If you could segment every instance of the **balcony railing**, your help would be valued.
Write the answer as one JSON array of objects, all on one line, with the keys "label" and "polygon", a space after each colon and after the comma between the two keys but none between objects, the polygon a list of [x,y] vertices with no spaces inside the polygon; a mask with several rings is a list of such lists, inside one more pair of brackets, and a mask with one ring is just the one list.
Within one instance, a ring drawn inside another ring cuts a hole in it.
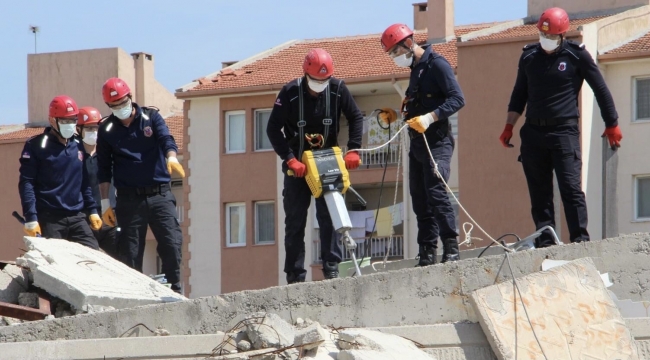
[{"label": "balcony railing", "polygon": [[[372,151],[360,151],[359,154],[361,158],[362,164],[360,168],[383,166],[387,163],[389,165],[393,165],[397,164],[400,154],[398,150],[398,144],[394,142],[390,145],[381,149]],[[366,149],[376,147],[375,145],[371,146],[363,146],[362,149]],[[347,151],[347,148],[342,148],[343,152]]]},{"label": "balcony railing", "polygon": [[[357,259],[359,259],[364,256],[369,256],[374,258],[379,257],[384,257],[388,252],[388,256],[392,258],[403,258],[404,254],[404,240],[403,235],[394,235],[389,249],[390,237],[367,237],[364,242],[363,239],[355,239],[357,242],[357,248],[355,252]],[[320,240],[316,238],[313,242],[312,251],[312,264],[318,264],[322,262],[321,253]],[[351,260],[350,254],[342,243],[341,245],[343,252],[343,261]]]}]

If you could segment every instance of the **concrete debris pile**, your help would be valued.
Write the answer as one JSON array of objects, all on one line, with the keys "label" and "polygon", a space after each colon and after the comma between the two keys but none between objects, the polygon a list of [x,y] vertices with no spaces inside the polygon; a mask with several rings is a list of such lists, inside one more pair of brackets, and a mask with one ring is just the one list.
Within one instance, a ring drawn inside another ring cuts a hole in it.
[{"label": "concrete debris pile", "polygon": [[241,321],[225,334],[223,342],[215,348],[207,359],[214,359],[245,360],[252,359],[277,360],[286,359],[295,360],[299,359],[336,360],[395,360],[399,359],[426,360],[434,359],[432,356],[421,350],[410,340],[398,336],[365,329],[358,329],[328,328],[310,320],[297,319],[295,326],[291,325],[276,314],[259,312],[252,315]]},{"label": "concrete debris pile", "polygon": [[[27,320],[41,320],[53,316],[58,317],[128,308],[149,304],[182,301],[186,298],[145,275],[134,270],[105,254],[66,240],[24,237],[28,252],[16,260],[15,265],[8,263],[0,273],[0,315]],[[2,319],[0,325],[11,324],[21,321]]]}]

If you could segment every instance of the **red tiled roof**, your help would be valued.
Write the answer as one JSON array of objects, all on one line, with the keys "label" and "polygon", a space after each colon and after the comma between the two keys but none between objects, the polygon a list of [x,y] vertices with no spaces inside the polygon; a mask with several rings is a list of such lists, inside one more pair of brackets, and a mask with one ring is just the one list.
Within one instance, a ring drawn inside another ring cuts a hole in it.
[{"label": "red tiled roof", "polygon": [[[471,39],[468,41],[474,41],[494,39],[514,38],[518,37],[531,36],[535,36],[539,34],[539,31],[536,26],[536,23],[532,23],[514,27],[492,34]],[[569,31],[576,30],[578,26],[590,23],[602,18],[606,16],[601,16],[597,17],[591,17],[582,19],[570,20],[570,27]]]},{"label": "red tiled roof", "polygon": [[171,135],[174,137],[176,143],[179,150],[182,150],[183,146],[183,129],[184,117],[181,115],[173,115],[175,116],[170,116],[165,119]]},{"label": "red tiled roof", "polygon": [[[175,115],[174,116],[170,116],[165,119],[171,134],[174,138],[180,151],[183,146],[183,125],[184,117]],[[28,128],[3,134],[0,134],[0,141],[9,140],[26,140],[32,137],[43,133],[44,127],[36,127],[32,128]]]},{"label": "red tiled roof", "polygon": [[619,47],[607,52],[606,54],[621,54],[626,53],[641,52],[650,51],[650,32],[637,39],[633,41],[627,43]]},{"label": "red tiled roof", "polygon": [[[187,91],[215,90],[255,86],[283,84],[303,75],[301,65],[305,55],[309,49],[318,47],[326,49],[332,56],[334,63],[334,76],[344,79],[349,79],[389,75],[408,74],[409,69],[397,67],[394,63],[382,50],[379,41],[381,34],[338,38],[299,41],[290,46],[235,70],[231,69],[225,69],[212,79],[203,78],[198,80],[199,84]],[[457,54],[456,41],[433,45],[434,49],[446,58],[455,69],[457,62]],[[456,27],[455,35],[460,36],[492,25],[494,23],[467,25]],[[415,42],[424,43],[427,39],[427,32],[419,31],[415,33]]]},{"label": "red tiled roof", "polygon": [[34,128],[28,128],[7,133],[0,135],[0,141],[5,140],[11,140],[22,139],[27,140],[27,139],[42,133],[44,129],[43,127],[36,127]]}]

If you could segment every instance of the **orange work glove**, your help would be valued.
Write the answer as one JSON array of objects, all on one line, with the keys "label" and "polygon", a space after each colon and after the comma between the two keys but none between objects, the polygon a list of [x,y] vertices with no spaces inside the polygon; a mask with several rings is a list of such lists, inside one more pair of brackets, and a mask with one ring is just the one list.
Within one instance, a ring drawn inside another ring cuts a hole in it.
[{"label": "orange work glove", "polygon": [[500,137],[500,140],[503,146],[507,148],[511,148],[515,146],[509,143],[513,135],[513,125],[511,124],[506,124],[504,129]]},{"label": "orange work glove", "polygon": [[361,160],[359,155],[357,151],[350,151],[344,156],[345,166],[346,164],[346,169],[350,170],[358,168],[361,164]]},{"label": "orange work glove", "polygon": [[288,159],[287,164],[291,172],[292,171],[293,172],[293,176],[298,177],[304,177],[306,174],[306,166],[295,158],[293,158],[289,160]]},{"label": "orange work glove", "polygon": [[601,137],[607,137],[609,144],[612,149],[613,150],[617,150],[615,149],[620,148],[620,142],[622,139],[622,134],[620,129],[618,125],[610,127],[607,127]]}]

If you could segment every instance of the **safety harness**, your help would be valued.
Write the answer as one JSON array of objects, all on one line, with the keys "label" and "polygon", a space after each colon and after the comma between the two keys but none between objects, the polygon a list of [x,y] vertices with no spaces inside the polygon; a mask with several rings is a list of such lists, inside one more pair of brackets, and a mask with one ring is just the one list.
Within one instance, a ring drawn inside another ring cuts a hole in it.
[{"label": "safety harness", "polygon": [[[330,129],[330,127],[333,123],[330,106],[331,101],[330,97],[331,95],[329,83],[325,90],[325,116],[323,120],[324,131],[321,142],[315,135],[317,134],[309,134],[307,139],[303,128],[306,126],[306,120],[304,120],[304,99],[302,78],[298,79],[299,91],[299,120],[297,124],[299,131],[299,148],[298,159],[301,160],[304,149],[304,144],[305,138],[313,146],[319,146],[319,142],[321,148],[327,144],[327,140]],[[339,86],[338,86],[336,95],[338,99]]]}]

